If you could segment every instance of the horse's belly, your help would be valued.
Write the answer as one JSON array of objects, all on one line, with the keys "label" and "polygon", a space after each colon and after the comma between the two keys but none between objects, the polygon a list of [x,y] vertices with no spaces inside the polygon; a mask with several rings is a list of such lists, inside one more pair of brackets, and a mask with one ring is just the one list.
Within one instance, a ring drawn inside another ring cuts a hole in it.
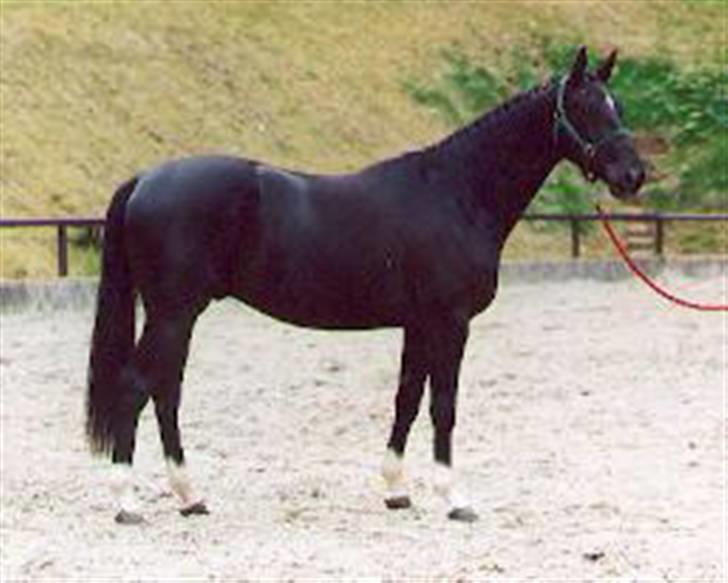
[{"label": "horse's belly", "polygon": [[248,305],[276,319],[304,327],[328,329],[368,329],[401,325],[404,318],[405,300],[397,286],[380,281],[375,284],[343,280],[309,279],[302,275],[287,280],[275,281],[265,278],[244,282],[234,295]]},{"label": "horse's belly", "polygon": [[273,300],[266,298],[251,297],[246,294],[236,294],[237,298],[255,309],[275,319],[302,327],[323,329],[354,330],[361,330],[400,326],[402,322],[402,316],[394,310],[372,309],[367,310],[364,306],[353,306],[349,303],[343,302],[328,302],[324,304],[314,305],[304,298],[300,300],[284,299]]}]

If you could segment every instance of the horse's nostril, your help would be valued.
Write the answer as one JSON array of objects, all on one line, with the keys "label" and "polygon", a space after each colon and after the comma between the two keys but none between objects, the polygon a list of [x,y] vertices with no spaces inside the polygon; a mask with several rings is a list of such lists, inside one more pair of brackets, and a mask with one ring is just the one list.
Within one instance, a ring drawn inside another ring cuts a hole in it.
[{"label": "horse's nostril", "polygon": [[628,171],[627,176],[628,182],[635,191],[639,189],[643,183],[645,179],[645,172],[643,168],[639,167],[640,168],[633,168]]},{"label": "horse's nostril", "polygon": [[643,168],[630,168],[624,175],[625,182],[624,183],[627,188],[633,192],[637,192],[640,188],[645,179],[645,172]]}]

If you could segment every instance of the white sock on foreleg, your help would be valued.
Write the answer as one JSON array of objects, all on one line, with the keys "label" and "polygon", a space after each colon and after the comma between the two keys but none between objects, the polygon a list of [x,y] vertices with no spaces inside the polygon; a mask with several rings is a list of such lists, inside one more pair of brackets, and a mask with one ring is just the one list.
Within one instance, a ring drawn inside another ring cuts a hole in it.
[{"label": "white sock on foreleg", "polygon": [[434,488],[436,493],[446,501],[449,511],[470,508],[470,502],[467,496],[461,491],[456,482],[455,472],[451,467],[436,461],[434,469]]},{"label": "white sock on foreleg", "polygon": [[409,497],[407,492],[404,471],[403,457],[390,448],[388,448],[385,454],[382,465],[381,472],[386,485],[386,500],[403,500]]}]

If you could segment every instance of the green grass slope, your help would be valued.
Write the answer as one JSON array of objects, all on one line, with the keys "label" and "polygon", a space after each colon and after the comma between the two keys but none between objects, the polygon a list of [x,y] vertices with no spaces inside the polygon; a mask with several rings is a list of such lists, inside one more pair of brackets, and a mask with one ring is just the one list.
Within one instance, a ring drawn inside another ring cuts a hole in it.
[{"label": "green grass slope", "polygon": [[[408,79],[435,79],[443,69],[442,50],[453,48],[475,62],[497,63],[517,46],[525,59],[536,58],[536,39],[551,38],[568,42],[584,42],[601,52],[615,46],[631,57],[661,56],[687,68],[718,61],[726,50],[726,4],[719,2],[457,2],[207,2],[30,3],[2,1],[0,8],[1,217],[34,216],[101,215],[115,186],[132,174],[168,158],[210,152],[234,154],[313,171],[344,171],[437,140],[451,129],[445,121],[414,100],[406,87]],[[53,270],[52,235],[1,232],[0,277],[49,275]]]}]

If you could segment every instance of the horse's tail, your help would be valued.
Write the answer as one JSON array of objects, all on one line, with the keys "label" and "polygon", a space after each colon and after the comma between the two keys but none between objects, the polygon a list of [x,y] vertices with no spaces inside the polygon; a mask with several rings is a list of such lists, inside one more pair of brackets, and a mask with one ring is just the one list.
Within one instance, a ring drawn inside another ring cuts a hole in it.
[{"label": "horse's tail", "polygon": [[115,416],[121,396],[119,375],[131,356],[135,337],[135,299],[134,288],[125,248],[125,217],[127,203],[137,184],[138,176],[119,187],[113,197],[107,212],[104,233],[101,274],[97,296],[96,314],[90,352],[86,406],[86,433],[91,451],[95,454],[109,454],[114,446],[114,434]]}]

